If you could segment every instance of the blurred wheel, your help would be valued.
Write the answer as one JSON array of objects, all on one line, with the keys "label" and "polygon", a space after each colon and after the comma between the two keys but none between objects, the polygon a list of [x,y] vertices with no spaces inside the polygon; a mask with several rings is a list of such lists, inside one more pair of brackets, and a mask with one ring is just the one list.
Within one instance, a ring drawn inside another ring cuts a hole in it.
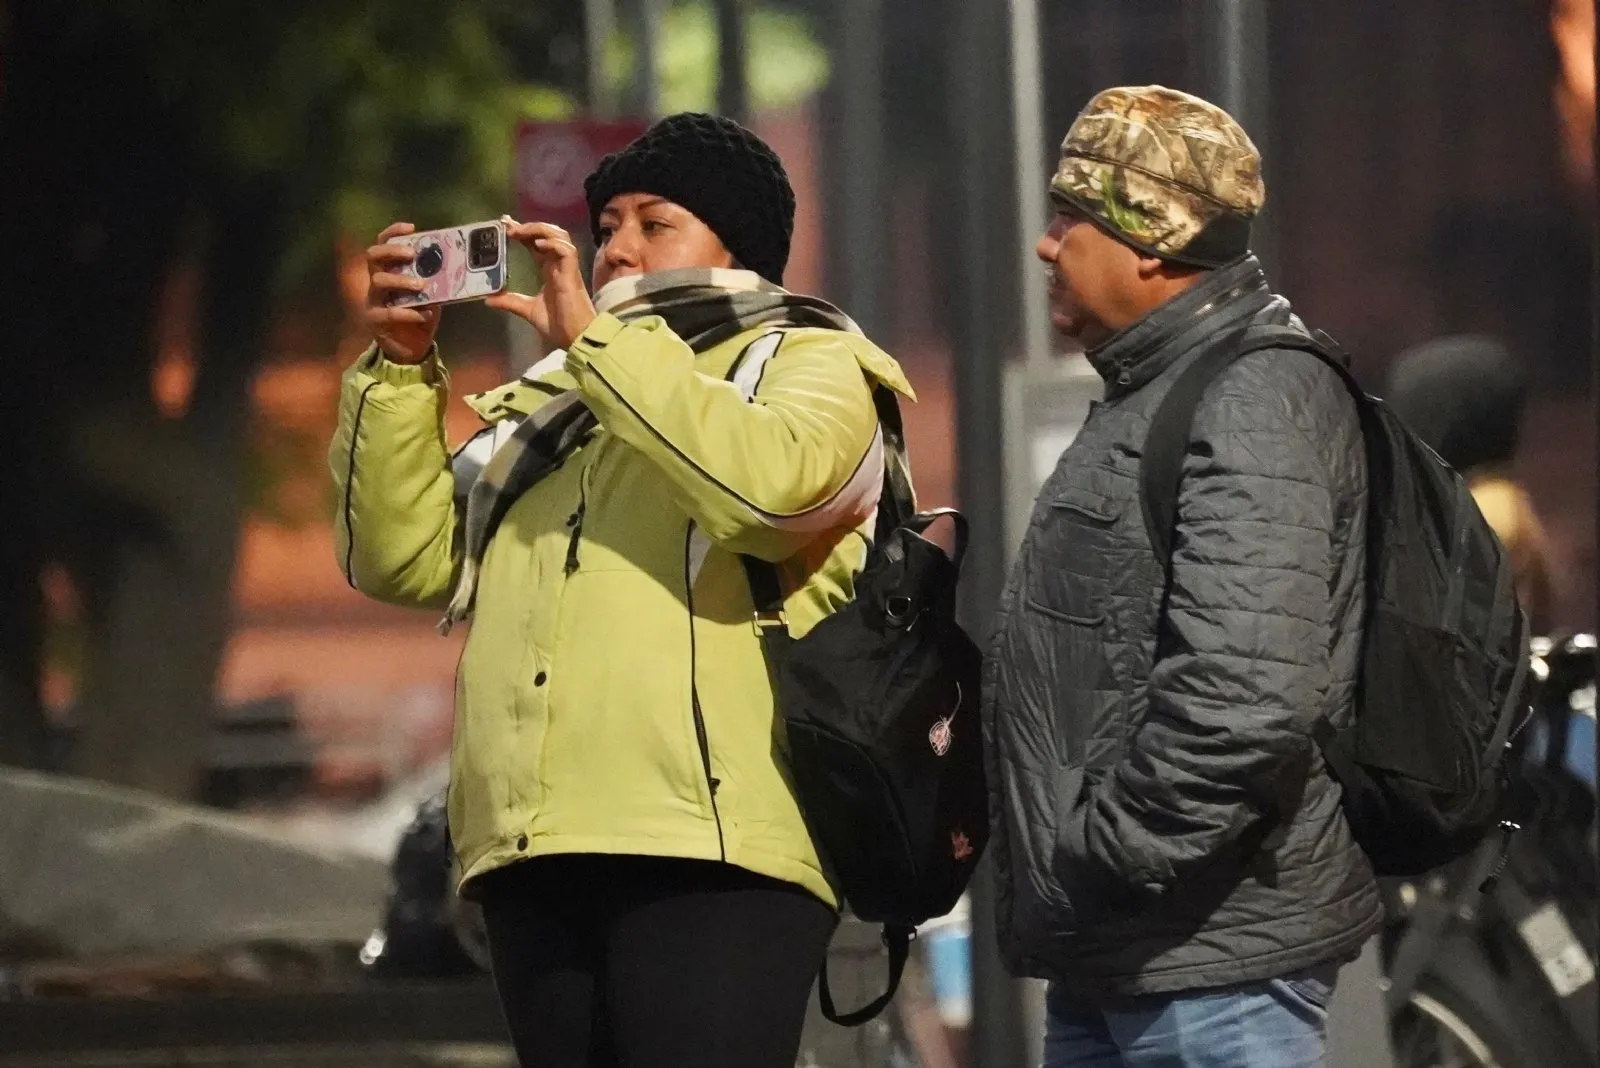
[{"label": "blurred wheel", "polygon": [[1397,1060],[1406,1068],[1506,1068],[1496,1057],[1490,1045],[1455,1011],[1432,996],[1419,991],[1412,996],[1408,1011],[1395,1023]]},{"label": "blurred wheel", "polygon": [[1507,958],[1497,970],[1482,946],[1465,933],[1448,938],[1405,1008],[1390,1021],[1396,1068],[1593,1068],[1592,1061],[1573,1048],[1557,997],[1530,963]]}]

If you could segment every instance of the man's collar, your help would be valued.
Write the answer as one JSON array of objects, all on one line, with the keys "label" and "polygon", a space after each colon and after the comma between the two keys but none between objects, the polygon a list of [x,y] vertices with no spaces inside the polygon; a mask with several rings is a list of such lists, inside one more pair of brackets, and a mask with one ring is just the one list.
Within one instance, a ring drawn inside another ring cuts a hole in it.
[{"label": "man's collar", "polygon": [[1132,391],[1155,377],[1191,346],[1190,334],[1209,334],[1256,312],[1273,298],[1258,260],[1252,255],[1219,269],[1086,353],[1091,364],[1106,382],[1107,397]]}]

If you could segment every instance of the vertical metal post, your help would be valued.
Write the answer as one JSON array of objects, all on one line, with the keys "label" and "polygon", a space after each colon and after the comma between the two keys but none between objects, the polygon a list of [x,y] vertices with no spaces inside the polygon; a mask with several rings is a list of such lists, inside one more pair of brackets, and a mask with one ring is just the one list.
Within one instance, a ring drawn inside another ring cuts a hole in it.
[{"label": "vertical metal post", "polygon": [[[1033,250],[1049,211],[1045,143],[1042,63],[1038,0],[1008,0],[1015,216],[1012,256],[1016,269],[1017,311],[1020,316],[1021,362],[1007,364],[1002,389],[1002,447],[1005,460],[1005,491],[1002,496],[1004,549],[1009,553],[1021,539],[1024,524],[1017,517],[1027,513],[1021,508],[1004,507],[1004,502],[1017,496],[1018,481],[1031,485],[1025,474],[1029,452],[1024,414],[1028,384],[1034,376],[1049,374],[1053,350],[1043,269]],[[1021,1032],[1020,1047],[1029,1065],[1041,1063],[1046,1013],[1042,983],[1011,983],[1018,1004],[1012,1016]],[[1018,1043],[1009,1043],[1006,1051],[1014,1057]]]},{"label": "vertical metal post", "polygon": [[[1006,215],[993,210],[1011,184],[1005,165],[1015,151],[997,117],[1007,114],[1005,14],[1000,0],[954,0],[948,8],[949,130],[953,168],[950,193],[956,224],[953,283],[959,503],[971,526],[961,591],[963,617],[980,640],[987,634],[1003,583],[1007,545],[1003,381],[1013,310],[997,293],[995,277],[1015,278],[1015,232]],[[1005,972],[996,945],[994,869],[985,859],[972,884],[973,1054],[978,1068],[1025,1068],[1026,1056],[1018,983]],[[997,255],[997,240],[1006,251]]]},{"label": "vertical metal post", "polygon": [[[1271,73],[1267,0],[1203,0],[1194,10],[1200,21],[1192,37],[1200,43],[1198,74],[1202,94],[1229,112],[1248,132],[1265,161],[1264,171],[1269,193],[1267,210],[1252,224],[1252,249],[1271,275],[1277,263],[1275,210],[1272,198]],[[1338,1068],[1385,1068],[1395,1063],[1388,1034],[1388,1018],[1381,990],[1381,970],[1375,946],[1369,944],[1360,959],[1344,967],[1329,1014],[1330,1062]]]},{"label": "vertical metal post", "polygon": [[[1592,274],[1591,301],[1591,401],[1596,407],[1596,462],[1600,465],[1600,95],[1596,95],[1596,136],[1591,147],[1595,164],[1593,170],[1594,186],[1591,192],[1591,252]],[[1600,73],[1600,2],[1596,3],[1595,69]],[[1600,580],[1594,592],[1596,599],[1596,629],[1600,631]],[[1600,761],[1600,735],[1596,735],[1596,757]],[[1596,522],[1596,542],[1600,544],[1600,522]]]},{"label": "vertical metal post", "polygon": [[750,110],[747,70],[747,13],[745,0],[716,0],[718,35],[718,79],[717,106],[721,114],[741,122],[748,122]]},{"label": "vertical metal post", "polygon": [[584,25],[587,66],[587,102],[590,115],[599,118],[610,118],[616,114],[616,101],[606,76],[605,63],[606,49],[616,27],[615,0],[584,0]]},{"label": "vertical metal post", "polygon": [[884,0],[842,0],[835,9],[838,29],[836,71],[839,112],[837,173],[841,200],[837,236],[845,246],[834,259],[841,297],[849,313],[870,333],[883,331],[887,325],[883,294],[889,268],[888,206],[884,195],[887,133],[885,122],[883,67]]},{"label": "vertical metal post", "polygon": [[663,0],[639,0],[641,15],[641,25],[639,55],[639,113],[647,118],[657,116],[661,110],[659,91],[659,44],[662,32]]},{"label": "vertical metal post", "polygon": [[622,12],[634,47],[634,69],[629,100],[631,113],[643,118],[651,118],[659,113],[658,43],[660,38],[662,18],[662,0],[627,0]]},{"label": "vertical metal post", "polygon": [[1009,0],[1011,99],[1015,148],[1018,277],[1023,353],[1026,362],[1035,366],[1048,359],[1051,351],[1046,294],[1041,265],[1033,253],[1034,240],[1044,225],[1048,209],[1040,34],[1037,0]]},{"label": "vertical metal post", "polygon": [[[1270,195],[1272,158],[1269,17],[1267,0],[1202,0],[1192,9],[1200,20],[1194,36],[1200,46],[1199,65],[1201,93],[1228,112],[1246,129],[1267,163],[1267,179]],[[1252,227],[1252,248],[1270,271],[1276,265],[1277,255],[1273,205],[1269,194],[1268,208]]]}]

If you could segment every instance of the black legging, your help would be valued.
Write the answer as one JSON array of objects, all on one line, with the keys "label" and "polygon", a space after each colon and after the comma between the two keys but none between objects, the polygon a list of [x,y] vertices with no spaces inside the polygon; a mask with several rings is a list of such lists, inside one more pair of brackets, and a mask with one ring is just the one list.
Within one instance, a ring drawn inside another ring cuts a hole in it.
[{"label": "black legging", "polygon": [[725,864],[651,857],[577,854],[532,859],[485,875],[478,880],[497,990],[522,1068],[792,1068],[796,1059],[810,991],[837,921],[835,912],[805,890]]}]

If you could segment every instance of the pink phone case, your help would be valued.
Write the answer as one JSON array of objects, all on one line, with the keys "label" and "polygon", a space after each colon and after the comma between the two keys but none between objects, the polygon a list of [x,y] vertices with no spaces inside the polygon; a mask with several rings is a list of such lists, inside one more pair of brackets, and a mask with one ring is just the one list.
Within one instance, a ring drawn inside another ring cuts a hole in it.
[{"label": "pink phone case", "polygon": [[395,296],[390,303],[412,307],[445,304],[483,298],[505,290],[507,283],[506,233],[503,222],[492,221],[405,235],[391,239],[391,243],[410,246],[417,251],[417,257],[398,272],[405,276],[422,278],[426,284],[424,290]]}]

